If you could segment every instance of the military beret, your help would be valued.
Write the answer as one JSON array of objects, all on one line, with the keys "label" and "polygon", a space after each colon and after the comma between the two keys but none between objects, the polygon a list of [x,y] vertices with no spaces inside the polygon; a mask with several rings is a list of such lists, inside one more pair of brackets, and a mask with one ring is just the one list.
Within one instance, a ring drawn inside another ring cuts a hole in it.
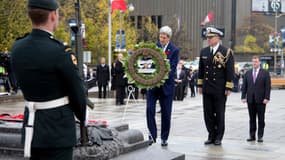
[{"label": "military beret", "polygon": [[222,37],[224,34],[222,31],[214,27],[207,27],[206,32],[206,36],[208,37],[217,36]]},{"label": "military beret", "polygon": [[172,29],[168,26],[165,26],[161,27],[159,33],[162,34],[160,33],[167,34],[170,38],[172,35]]},{"label": "military beret", "polygon": [[40,8],[43,9],[49,10],[53,11],[51,10],[57,10],[55,9],[59,8],[59,4],[58,4],[57,0],[28,0],[28,7]]}]

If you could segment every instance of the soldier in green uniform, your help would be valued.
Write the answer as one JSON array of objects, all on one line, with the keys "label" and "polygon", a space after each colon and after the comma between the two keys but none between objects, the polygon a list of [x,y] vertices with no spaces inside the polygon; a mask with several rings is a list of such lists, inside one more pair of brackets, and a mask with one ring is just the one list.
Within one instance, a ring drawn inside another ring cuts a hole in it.
[{"label": "soldier in green uniform", "polygon": [[207,130],[208,130],[208,139],[205,143],[205,145],[212,144],[221,145],[224,133],[225,127],[225,106],[227,97],[230,93],[233,87],[234,69],[234,64],[233,51],[224,47],[219,43],[220,39],[223,35],[223,32],[216,28],[212,27],[208,27],[206,35],[209,46],[201,50],[200,56],[198,78],[198,90],[200,94],[203,94],[203,100],[204,118]]},{"label": "soldier in green uniform", "polygon": [[13,70],[26,102],[23,134],[24,140],[24,156],[34,160],[72,160],[73,147],[76,145],[76,130],[74,114],[81,123],[84,123],[86,111],[86,98],[83,86],[83,82],[79,75],[79,73],[74,55],[70,54],[71,49],[66,47],[60,42],[53,38],[53,33],[57,27],[59,16],[58,9],[59,5],[56,0],[28,0],[28,13],[31,20],[33,29],[30,34],[16,41],[12,49],[11,61]]}]

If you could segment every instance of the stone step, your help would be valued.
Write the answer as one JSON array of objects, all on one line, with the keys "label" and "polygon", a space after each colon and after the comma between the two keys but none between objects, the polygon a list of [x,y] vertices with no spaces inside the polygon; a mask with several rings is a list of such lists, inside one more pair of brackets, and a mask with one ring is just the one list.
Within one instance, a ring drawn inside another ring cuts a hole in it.
[{"label": "stone step", "polygon": [[171,151],[167,149],[167,147],[164,148],[159,145],[161,144],[155,144],[146,148],[140,149],[133,152],[131,152],[127,154],[123,154],[119,156],[112,159],[110,160],[185,160],[185,154],[183,154]]}]

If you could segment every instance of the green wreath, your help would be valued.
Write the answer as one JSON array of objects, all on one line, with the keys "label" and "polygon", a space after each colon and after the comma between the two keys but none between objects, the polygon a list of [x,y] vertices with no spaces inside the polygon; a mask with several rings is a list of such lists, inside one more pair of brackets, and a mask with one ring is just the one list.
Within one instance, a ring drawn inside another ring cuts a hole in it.
[{"label": "green wreath", "polygon": [[[134,84],[139,88],[143,88],[147,89],[155,87],[158,87],[164,84],[166,79],[168,78],[168,74],[170,70],[170,65],[166,56],[162,49],[157,47],[155,43],[141,43],[137,45],[136,44],[134,52],[130,55],[124,60],[124,68],[129,82]],[[143,63],[143,67],[147,66],[146,69],[141,67]],[[146,63],[143,62],[148,62],[148,64]],[[147,67],[150,66],[149,68]]]}]

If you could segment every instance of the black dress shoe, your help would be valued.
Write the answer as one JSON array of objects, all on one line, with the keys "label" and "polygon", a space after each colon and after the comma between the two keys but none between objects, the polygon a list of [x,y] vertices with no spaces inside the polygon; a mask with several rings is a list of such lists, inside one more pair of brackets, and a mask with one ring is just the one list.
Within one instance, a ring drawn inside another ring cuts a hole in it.
[{"label": "black dress shoe", "polygon": [[149,145],[153,145],[151,144],[156,143],[156,140],[152,138],[153,137],[149,135],[149,141],[150,141]]},{"label": "black dress shoe", "polygon": [[222,144],[221,140],[215,140],[214,143],[214,145],[221,145]]},{"label": "black dress shoe", "polygon": [[168,146],[168,144],[167,140],[162,140],[161,145],[163,147]]},{"label": "black dress shoe", "polygon": [[263,142],[263,138],[258,138],[257,142],[262,143]]},{"label": "black dress shoe", "polygon": [[214,140],[209,139],[203,143],[206,145],[213,144],[214,142]]},{"label": "black dress shoe", "polygon": [[248,142],[254,141],[257,140],[253,137],[251,137],[246,140]]}]

